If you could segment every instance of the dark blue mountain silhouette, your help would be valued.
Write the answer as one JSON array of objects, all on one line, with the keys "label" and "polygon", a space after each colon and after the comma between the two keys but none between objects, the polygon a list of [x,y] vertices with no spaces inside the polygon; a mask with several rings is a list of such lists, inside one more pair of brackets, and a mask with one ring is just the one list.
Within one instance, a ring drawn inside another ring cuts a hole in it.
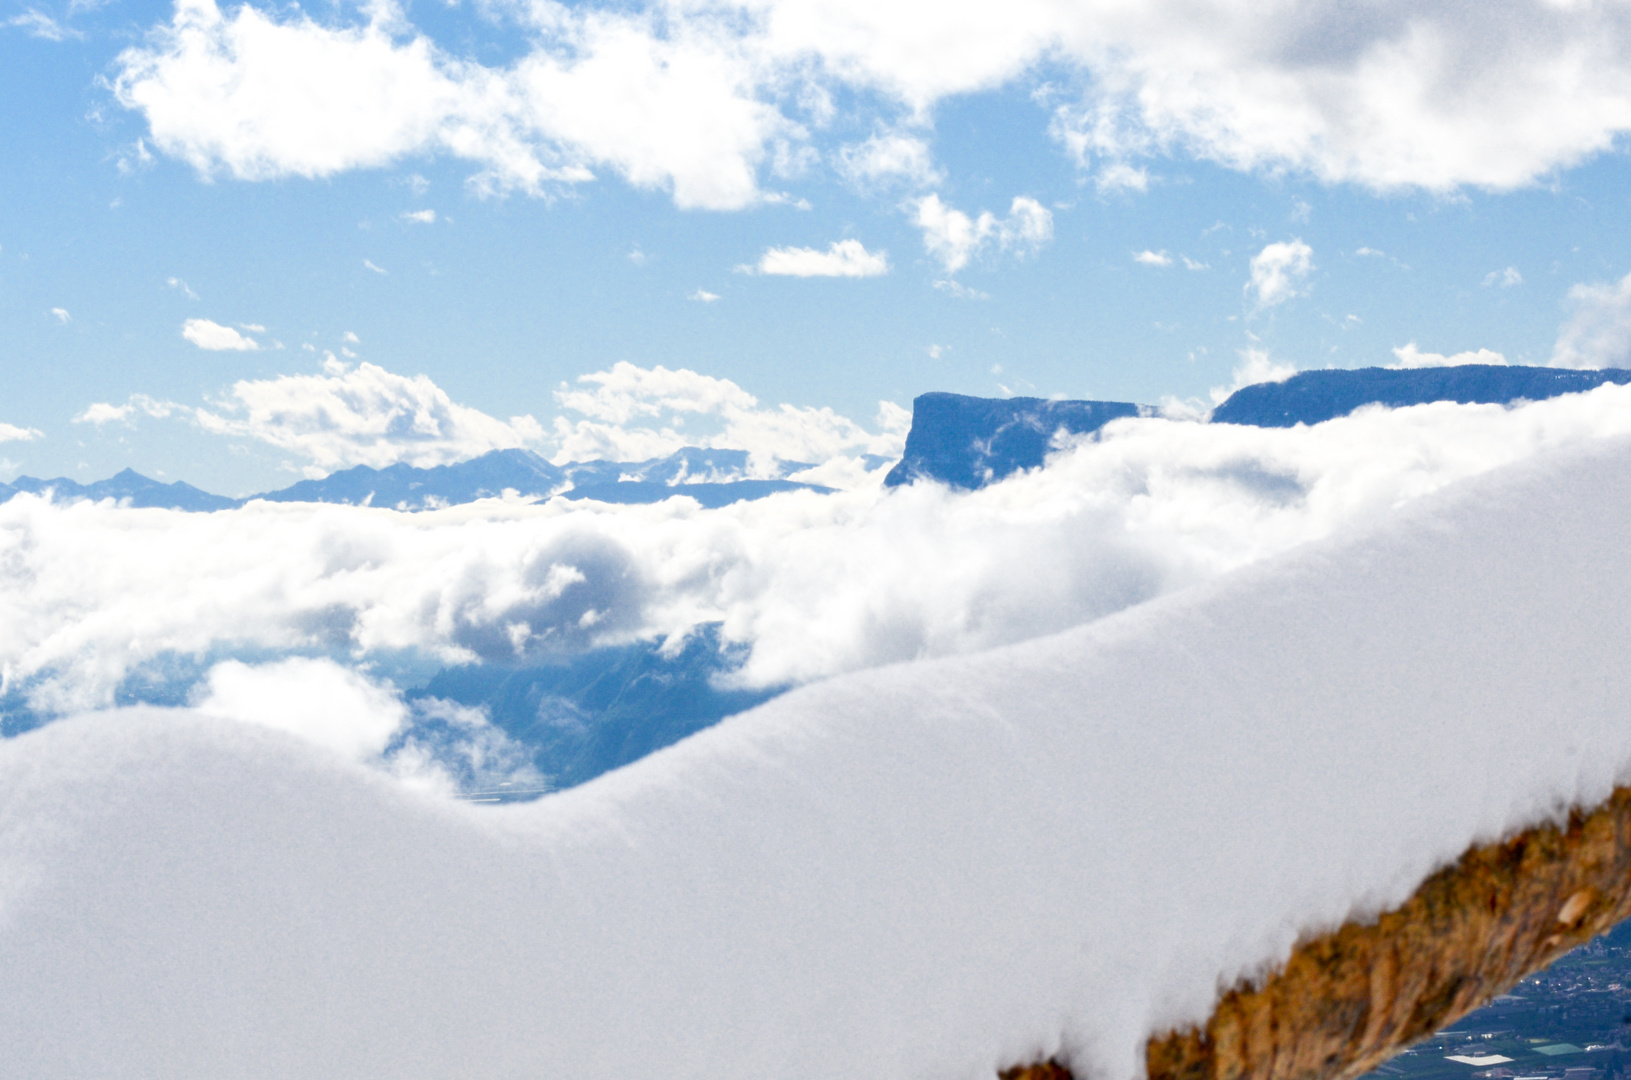
[{"label": "dark blue mountain silhouette", "polygon": [[[497,450],[460,463],[423,468],[400,464],[378,469],[362,465],[241,500],[217,496],[183,483],[162,484],[127,469],[113,478],[86,485],[64,478],[45,481],[25,476],[0,486],[0,503],[21,492],[41,493],[51,489],[59,500],[125,498],[134,506],[200,511],[234,508],[250,501],[339,503],[416,510],[464,503],[513,491],[524,497],[544,498],[561,493],[571,499],[592,499],[612,503],[652,503],[678,495],[690,496],[709,509],[793,489],[827,492],[833,489],[776,478],[748,478],[749,453],[741,450],[685,448],[669,456],[637,462],[595,461],[555,465],[539,455],[523,449]],[[809,463],[777,461],[776,468],[782,478],[810,467]]]},{"label": "dark blue mountain silhouette", "polygon": [[1093,401],[1060,401],[1023,397],[992,399],[937,392],[920,395],[913,402],[913,420],[901,461],[887,474],[884,485],[893,487],[920,479],[934,479],[964,489],[977,489],[1020,470],[1041,466],[1055,433],[1086,434],[1097,430],[1110,420],[1139,415],[1141,407],[1128,403]]},{"label": "dark blue mountain silhouette", "polygon": [[1440,401],[1467,403],[1504,404],[1520,400],[1536,401],[1587,390],[1606,383],[1631,383],[1631,370],[1573,370],[1521,366],[1465,365],[1414,369],[1363,368],[1304,371],[1282,382],[1263,383],[1241,388],[1213,411],[1212,422],[1284,428],[1300,423],[1313,424],[1346,415],[1367,403],[1401,407]]},{"label": "dark blue mountain silhouette", "polygon": [[[746,479],[750,454],[743,450],[684,448],[671,455],[639,462],[593,461],[554,465],[539,455],[523,449],[498,450],[458,464],[421,468],[400,464],[381,469],[359,466],[255,497],[271,501],[365,504],[408,510],[464,503],[512,490],[523,496],[544,497],[560,493],[571,499],[589,498],[612,503],[653,503],[682,493],[695,498],[705,506],[717,507],[786,490],[829,490],[778,479]],[[782,476],[810,467],[807,463],[779,462]]]},{"label": "dark blue mountain silhouette", "polygon": [[636,481],[603,483],[580,487],[561,493],[561,497],[571,500],[592,500],[622,504],[638,504],[653,503],[677,496],[694,497],[704,508],[717,508],[746,500],[753,500],[783,491],[806,490],[829,494],[835,489],[781,480],[740,480],[726,483],[693,483],[671,484]]},{"label": "dark blue mountain silhouette", "polygon": [[280,490],[251,497],[268,501],[364,504],[401,509],[421,509],[427,506],[467,503],[480,498],[500,496],[507,489],[529,496],[546,496],[567,483],[564,471],[539,455],[523,449],[497,450],[457,464],[421,468],[399,463],[379,470],[363,465],[336,472],[321,480],[306,480]]},{"label": "dark blue mountain silhouette", "polygon": [[677,654],[666,657],[658,643],[646,642],[592,651],[552,665],[511,668],[490,664],[445,668],[409,697],[435,697],[471,706],[486,706],[495,725],[532,750],[534,763],[556,788],[571,786],[639,758],[780,693],[785,687],[751,690],[720,688],[715,682],[738,665],[743,656],[721,642],[718,624],[707,624],[691,634]]},{"label": "dark blue mountain silhouette", "polygon": [[58,500],[92,499],[98,500],[111,498],[120,501],[128,500],[132,507],[208,511],[234,508],[240,504],[238,500],[212,494],[182,482],[166,484],[146,477],[127,468],[111,478],[83,485],[66,478],[42,480],[26,476],[19,477],[6,485],[0,485],[0,503],[19,493],[43,494],[50,490]]}]

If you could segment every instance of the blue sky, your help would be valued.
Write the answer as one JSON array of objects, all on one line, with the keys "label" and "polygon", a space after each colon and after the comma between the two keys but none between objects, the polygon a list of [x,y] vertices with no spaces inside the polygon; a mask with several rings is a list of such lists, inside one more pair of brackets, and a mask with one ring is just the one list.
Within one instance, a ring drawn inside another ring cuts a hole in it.
[{"label": "blue sky", "polygon": [[[359,452],[314,450],[320,395],[345,390],[363,425],[426,393],[451,406],[434,461],[511,442],[556,455],[560,387],[620,363],[727,379],[766,406],[826,407],[876,432],[880,400],[904,406],[925,390],[1209,403],[1212,390],[1276,369],[1382,364],[1490,350],[1511,363],[1617,364],[1631,345],[1626,162],[1619,133],[1631,126],[1631,20],[1618,5],[1180,5],[884,5],[808,0],[601,6],[510,3],[227,7],[187,4],[12,4],[1,17],[0,326],[2,473],[95,479],[126,467],[232,494],[263,489],[346,464],[434,460],[387,433]],[[349,382],[364,363],[382,369],[366,395]]]}]

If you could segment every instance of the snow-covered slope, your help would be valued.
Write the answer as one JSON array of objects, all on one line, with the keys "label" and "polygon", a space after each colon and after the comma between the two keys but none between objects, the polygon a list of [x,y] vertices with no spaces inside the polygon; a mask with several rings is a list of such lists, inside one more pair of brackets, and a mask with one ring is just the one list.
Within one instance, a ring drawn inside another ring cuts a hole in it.
[{"label": "snow-covered slope", "polygon": [[1401,902],[1428,873],[1468,847],[1600,798],[1631,774],[1631,587],[1623,555],[1631,524],[1631,441],[1613,440],[1511,466],[1411,504],[1369,535],[1305,547],[1073,631],[980,654],[874,669],[808,686],[585,786],[529,805],[484,811],[416,796],[383,777],[261,728],[138,711],[60,722],[0,744],[0,1040],[16,1076],[226,1077],[989,1078],[993,1069],[1061,1051],[1083,1076],[1128,1080],[1152,1031],[1206,1018],[1219,986],[1282,958],[1296,937]]}]

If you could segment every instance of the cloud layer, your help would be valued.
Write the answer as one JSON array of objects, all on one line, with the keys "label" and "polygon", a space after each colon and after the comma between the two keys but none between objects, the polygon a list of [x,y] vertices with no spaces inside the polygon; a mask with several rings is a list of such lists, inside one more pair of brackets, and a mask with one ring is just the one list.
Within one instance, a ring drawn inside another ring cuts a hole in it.
[{"label": "cloud layer", "polygon": [[[955,654],[1035,637],[1100,617],[1320,537],[1367,526],[1403,503],[1453,481],[1554,448],[1631,430],[1631,387],[1610,387],[1513,408],[1438,404],[1391,411],[1377,407],[1313,427],[1263,429],[1152,418],[1119,420],[1079,446],[1063,448],[1046,469],[961,495],[928,483],[885,492],[873,482],[829,496],[796,492],[707,512],[684,499],[646,507],[490,501],[417,514],[336,505],[252,504],[241,511],[191,514],[48,502],[26,495],[0,506],[0,560],[13,569],[0,582],[0,667],[8,686],[46,713],[107,704],[123,681],[165,657],[327,656],[351,664],[416,654],[431,662],[533,662],[601,645],[686,634],[700,623],[721,622],[723,639],[746,647],[745,683],[768,687],[918,657]],[[632,366],[604,373],[565,393],[565,403],[594,419],[593,437],[674,414],[768,427],[791,451],[817,437],[858,438],[820,413],[764,409],[730,381]]]},{"label": "cloud layer", "polygon": [[325,22],[246,4],[225,15],[212,0],[178,0],[173,17],[120,56],[112,85],[118,101],[145,116],[155,145],[205,172],[257,179],[291,175],[317,177],[436,152],[472,161],[476,190],[544,192],[610,170],[636,186],[669,190],[677,206],[731,209],[760,203],[765,170],[796,171],[818,157],[842,99],[894,121],[867,141],[831,147],[835,170],[853,182],[931,184],[940,176],[919,133],[923,120],[941,100],[1025,79],[1046,63],[1068,74],[1064,84],[1037,88],[1051,104],[1053,136],[1105,187],[1140,188],[1148,182],[1140,160],[1180,153],[1245,170],[1290,170],[1378,189],[1521,186],[1608,148],[1631,123],[1631,15],[1618,6],[1514,0],[1432,10],[1398,0],[1369,5],[1211,2],[950,4],[868,4],[855,0],[680,0],[633,7],[570,7],[549,2],[492,4],[484,17],[516,26],[526,43],[519,57],[503,66],[485,65],[431,39],[390,2],[370,5],[362,19]]}]

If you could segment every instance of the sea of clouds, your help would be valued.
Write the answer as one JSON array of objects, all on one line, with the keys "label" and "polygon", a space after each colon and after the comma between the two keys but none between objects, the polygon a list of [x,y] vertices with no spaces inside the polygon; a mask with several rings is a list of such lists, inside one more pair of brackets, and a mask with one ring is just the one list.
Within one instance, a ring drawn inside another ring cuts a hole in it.
[{"label": "sea of clouds", "polygon": [[[252,503],[238,510],[198,514],[19,496],[0,506],[0,666],[7,708],[43,718],[130,701],[185,703],[294,732],[361,760],[385,761],[405,776],[438,755],[405,735],[430,722],[466,786],[520,765],[479,711],[405,700],[402,693],[447,664],[532,665],[639,640],[674,650],[711,623],[742,663],[727,677],[740,687],[781,688],[899,661],[970,653],[1078,626],[1322,537],[1368,528],[1410,501],[1455,481],[1556,448],[1631,431],[1631,387],[1605,386],[1591,392],[1517,406],[1436,404],[1393,410],[1377,407],[1309,428],[1265,429],[1155,417],[1122,420],[1054,452],[1047,466],[971,493],[927,483],[886,491],[859,458],[840,455],[821,467],[849,471],[852,487],[829,495],[800,491],[708,511],[684,497],[646,506],[498,499],[421,513],[339,505]],[[616,415],[596,420],[606,439]]]},{"label": "sea of clouds", "polygon": [[[634,581],[624,631],[691,604],[713,612],[777,586],[788,541],[759,522],[794,520],[908,553],[854,585],[824,564],[840,613],[872,602],[915,630],[903,651],[967,650],[1198,580],[1198,584],[1077,628],[996,649],[856,671],[800,688],[600,779],[527,805],[480,809],[417,792],[306,739],[189,710],[100,711],[0,741],[0,1045],[17,1076],[193,1079],[378,1076],[974,1079],[1054,1053],[1097,1080],[1135,1080],[1149,1034],[1206,1017],[1220,987],[1281,960],[1297,936],[1392,906],[1465,847],[1594,803],[1631,777],[1631,619],[1624,539],[1631,530],[1631,438],[1591,438],[1625,402],[1600,391],[1540,407],[1380,411],[1322,431],[1159,429],[1189,450],[1142,457],[1136,426],[1061,459],[1063,475],[1123,478],[1101,502],[1091,489],[1017,501],[1013,490],[794,499],[710,518],[675,507],[576,518],[540,507],[493,506],[444,517],[326,508],[181,517],[29,502],[7,516],[9,605],[47,588],[79,607],[41,632],[36,649],[101,659],[55,682],[62,692],[114,675],[138,643],[180,635],[335,634],[362,652],[400,638],[443,649],[537,648],[529,635],[599,608],[562,599],[601,572],[582,553],[619,550]],[[766,629],[752,639],[759,671],[834,671],[896,656],[795,588],[811,641],[848,642],[846,649],[800,649]],[[936,560],[950,598],[881,590],[911,558]],[[146,568],[192,619],[122,597],[121,575]],[[256,699],[273,685],[240,667],[214,668],[208,693]],[[1070,560],[1111,564],[1112,599]],[[769,568],[752,589],[719,586],[744,564]],[[1502,456],[1529,460],[1423,495]],[[487,633],[524,610],[528,634]],[[1009,581],[1030,604],[988,598]],[[1339,527],[1349,535],[1272,552]]]}]

